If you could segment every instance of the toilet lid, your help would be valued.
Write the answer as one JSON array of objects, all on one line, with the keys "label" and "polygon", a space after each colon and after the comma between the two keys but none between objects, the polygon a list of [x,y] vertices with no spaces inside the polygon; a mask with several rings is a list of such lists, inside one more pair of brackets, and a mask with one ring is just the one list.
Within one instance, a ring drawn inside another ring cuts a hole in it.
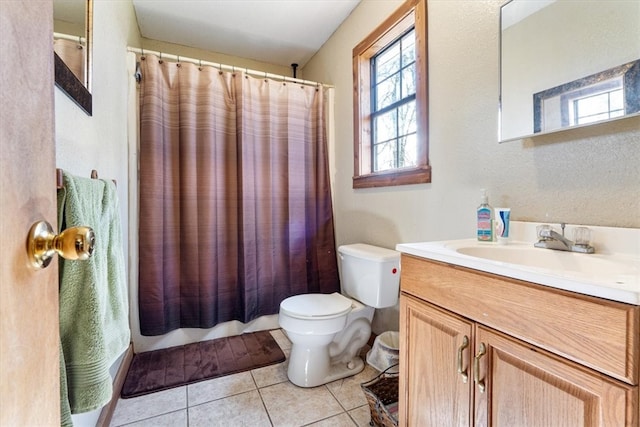
[{"label": "toilet lid", "polygon": [[299,317],[336,317],[346,314],[351,310],[352,304],[352,300],[338,293],[330,294],[303,294],[290,297],[281,302],[280,309],[290,316]]}]

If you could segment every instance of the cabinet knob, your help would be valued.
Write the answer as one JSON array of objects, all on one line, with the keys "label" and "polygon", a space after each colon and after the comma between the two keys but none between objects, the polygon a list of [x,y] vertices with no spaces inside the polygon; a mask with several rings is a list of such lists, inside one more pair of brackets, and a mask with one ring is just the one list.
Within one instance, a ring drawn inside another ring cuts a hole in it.
[{"label": "cabinet knob", "polygon": [[480,393],[484,393],[486,387],[484,381],[480,379],[480,360],[486,353],[486,347],[484,343],[480,343],[479,350],[476,354],[474,360],[474,382],[477,386],[480,392]]}]

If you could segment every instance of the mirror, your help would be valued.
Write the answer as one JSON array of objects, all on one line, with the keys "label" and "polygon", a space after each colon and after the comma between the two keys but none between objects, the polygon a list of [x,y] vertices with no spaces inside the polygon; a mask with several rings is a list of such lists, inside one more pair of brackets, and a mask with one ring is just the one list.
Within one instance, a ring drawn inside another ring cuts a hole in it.
[{"label": "mirror", "polygon": [[54,18],[54,58],[55,80],[56,85],[82,108],[88,115],[92,115],[92,104],[91,87],[93,0],[53,0]]},{"label": "mirror", "polygon": [[624,0],[596,0],[588,2],[578,2],[571,0],[512,0],[501,7],[500,68],[500,110],[499,141],[503,142],[627,117],[640,115],[640,24],[640,2]]}]

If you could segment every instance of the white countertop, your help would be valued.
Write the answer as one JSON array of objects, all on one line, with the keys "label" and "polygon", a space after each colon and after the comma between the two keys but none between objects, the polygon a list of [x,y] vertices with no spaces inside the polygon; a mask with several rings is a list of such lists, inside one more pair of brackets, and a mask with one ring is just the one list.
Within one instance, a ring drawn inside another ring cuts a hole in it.
[{"label": "white countertop", "polygon": [[[475,239],[468,239],[430,242],[404,243],[396,245],[396,250],[403,253],[526,281],[578,293],[636,305],[640,305],[640,234],[639,229],[629,229],[632,235],[624,234],[626,240],[622,244],[613,242],[605,243],[606,227],[595,227],[600,240],[601,254],[596,246],[596,254],[580,254],[532,247],[535,240],[519,241],[511,241],[506,245],[490,242],[479,242]],[[469,248],[473,250],[486,251],[489,255],[498,254],[495,258],[473,256],[458,252]],[[508,255],[520,255],[515,257],[507,256],[503,259],[524,259],[523,264],[501,261],[501,253]],[[526,223],[516,224],[521,232],[515,234],[519,237],[524,236],[523,230],[532,228]],[[613,229],[612,237],[620,237],[622,229]],[[516,251],[520,253],[508,254],[504,251]]]}]

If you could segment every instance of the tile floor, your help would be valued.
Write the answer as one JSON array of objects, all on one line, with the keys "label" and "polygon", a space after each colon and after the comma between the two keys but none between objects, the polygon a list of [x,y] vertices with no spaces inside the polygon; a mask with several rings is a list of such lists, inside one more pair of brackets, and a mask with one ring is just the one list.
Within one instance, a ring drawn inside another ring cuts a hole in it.
[{"label": "tile floor", "polygon": [[[288,381],[286,371],[288,366],[286,362],[250,371],[214,379],[135,398],[119,400],[110,426],[129,426],[133,427],[150,426],[192,427],[203,426],[264,426],[283,427],[316,426],[321,427],[368,426],[370,419],[369,407],[359,384],[375,377],[379,372],[367,365],[361,374],[314,388],[300,388]],[[287,356],[292,345],[281,330],[273,330],[272,334]]]}]

